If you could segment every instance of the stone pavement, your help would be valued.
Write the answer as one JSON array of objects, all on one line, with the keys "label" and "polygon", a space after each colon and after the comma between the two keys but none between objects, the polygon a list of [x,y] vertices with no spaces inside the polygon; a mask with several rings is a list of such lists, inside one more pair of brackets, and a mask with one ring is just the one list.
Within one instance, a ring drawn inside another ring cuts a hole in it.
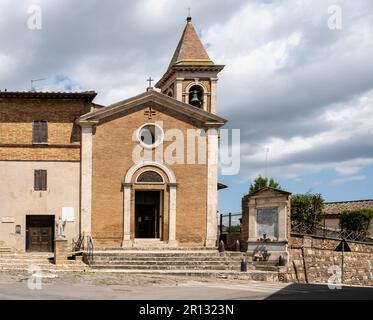
[{"label": "stone pavement", "polygon": [[60,300],[83,299],[104,299],[171,300],[197,300],[202,299],[213,300],[241,299],[239,300],[253,299],[257,300],[268,299],[292,300],[307,299],[373,299],[373,288],[361,287],[344,287],[340,290],[330,290],[326,285],[310,285],[260,282],[241,280],[205,279],[184,276],[136,275],[92,273],[84,274],[78,273],[61,274],[56,278],[42,278],[41,290],[31,290],[28,286],[29,278],[24,275],[18,275],[0,274],[0,299],[56,299]]}]

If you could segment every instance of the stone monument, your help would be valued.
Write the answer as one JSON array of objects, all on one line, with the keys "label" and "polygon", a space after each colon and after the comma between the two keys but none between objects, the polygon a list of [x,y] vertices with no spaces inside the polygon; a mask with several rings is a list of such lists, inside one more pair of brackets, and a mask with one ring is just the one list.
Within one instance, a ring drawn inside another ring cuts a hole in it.
[{"label": "stone monument", "polygon": [[242,211],[243,213],[241,231],[241,242],[245,251],[252,257],[253,261],[279,261],[281,257],[288,261],[288,241],[290,237],[290,204],[291,193],[284,191],[268,187],[242,197]]}]

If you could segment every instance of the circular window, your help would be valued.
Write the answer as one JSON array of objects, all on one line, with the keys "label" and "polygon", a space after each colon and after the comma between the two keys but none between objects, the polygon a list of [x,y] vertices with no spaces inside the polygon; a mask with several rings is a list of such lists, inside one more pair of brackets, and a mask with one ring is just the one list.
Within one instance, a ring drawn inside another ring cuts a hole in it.
[{"label": "circular window", "polygon": [[141,127],[138,131],[138,133],[137,137],[142,147],[147,148],[154,148],[158,146],[163,142],[164,134],[162,129],[159,125],[155,124],[145,124],[145,125]]}]

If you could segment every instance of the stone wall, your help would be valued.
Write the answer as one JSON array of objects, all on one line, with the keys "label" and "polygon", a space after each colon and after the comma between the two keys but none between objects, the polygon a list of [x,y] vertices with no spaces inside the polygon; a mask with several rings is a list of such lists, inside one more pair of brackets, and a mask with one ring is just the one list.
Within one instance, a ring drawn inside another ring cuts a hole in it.
[{"label": "stone wall", "polygon": [[[0,184],[0,241],[4,241],[7,245],[21,251],[25,251],[26,233],[26,215],[53,215],[57,218],[62,215],[62,207],[70,207],[74,209],[75,221],[66,223],[65,232],[67,239],[70,240],[78,236],[80,219],[79,210],[80,166],[80,162],[32,161],[0,161],[0,178],[7,183]],[[47,191],[34,191],[34,170],[41,170],[47,170]],[[17,225],[21,226],[21,234],[16,233],[15,229]],[[11,221],[2,221],[8,217]]]},{"label": "stone wall", "polygon": [[[341,267],[342,253],[333,251],[340,244],[340,240],[328,239],[316,237],[300,236],[291,235],[289,246],[290,261],[288,272],[288,280],[294,282],[327,283],[332,275],[329,271],[329,267],[336,266]],[[348,242],[352,252],[344,252],[344,284],[359,285],[373,285],[373,244],[367,244],[356,242]]]}]

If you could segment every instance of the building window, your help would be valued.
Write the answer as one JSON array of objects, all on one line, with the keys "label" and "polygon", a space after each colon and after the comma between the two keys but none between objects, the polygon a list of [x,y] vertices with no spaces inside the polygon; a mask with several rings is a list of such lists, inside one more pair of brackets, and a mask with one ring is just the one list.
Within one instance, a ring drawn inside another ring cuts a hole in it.
[{"label": "building window", "polygon": [[33,143],[35,144],[39,144],[48,143],[48,122],[44,120],[40,120],[36,121],[33,121]]},{"label": "building window", "polygon": [[140,174],[137,179],[137,183],[152,184],[163,184],[164,182],[164,181],[161,175],[158,173],[154,171],[145,171]]},{"label": "building window", "polygon": [[47,170],[35,170],[34,173],[34,190],[37,191],[46,191],[47,189]]},{"label": "building window", "polygon": [[138,131],[137,138],[143,148],[150,149],[158,147],[163,141],[164,137],[164,133],[162,129],[159,125],[155,124],[144,124]]},{"label": "building window", "polygon": [[195,85],[191,87],[189,91],[189,104],[190,104],[196,107],[201,108],[203,107],[203,100],[204,92],[202,87],[198,85]]}]

